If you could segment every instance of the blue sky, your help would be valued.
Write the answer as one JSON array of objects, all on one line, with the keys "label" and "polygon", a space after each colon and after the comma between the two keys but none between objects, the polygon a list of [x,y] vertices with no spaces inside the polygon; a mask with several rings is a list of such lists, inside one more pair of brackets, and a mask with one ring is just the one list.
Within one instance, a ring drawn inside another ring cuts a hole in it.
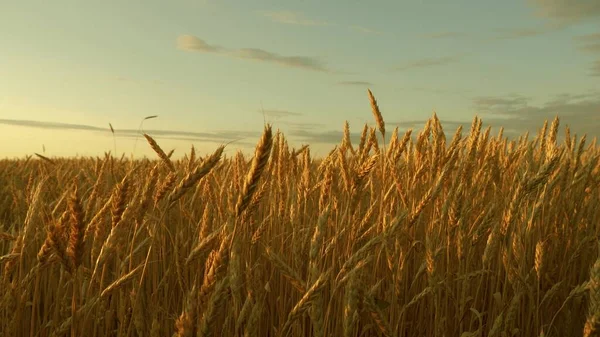
[{"label": "blue sky", "polygon": [[145,121],[142,129],[154,136],[162,147],[183,156],[193,144],[203,153],[232,140],[227,152],[252,149],[259,137],[264,120],[281,129],[293,145],[312,144],[313,153],[326,154],[341,138],[344,121],[348,120],[353,134],[358,134],[365,123],[373,124],[366,90],[370,87],[379,102],[388,129],[421,128],[434,110],[450,134],[460,125],[468,127],[475,113],[496,131],[501,124],[511,133],[535,132],[545,120],[560,116],[562,126],[568,124],[574,133],[595,137],[600,125],[600,1],[586,0],[426,1],[210,1],[12,1],[0,3],[0,40],[3,44],[0,60],[0,122],[1,158],[42,152],[42,144],[48,156],[96,155],[115,150],[109,123],[116,129],[117,153],[153,156],[144,139],[135,137],[143,117],[158,114],[159,118]]}]

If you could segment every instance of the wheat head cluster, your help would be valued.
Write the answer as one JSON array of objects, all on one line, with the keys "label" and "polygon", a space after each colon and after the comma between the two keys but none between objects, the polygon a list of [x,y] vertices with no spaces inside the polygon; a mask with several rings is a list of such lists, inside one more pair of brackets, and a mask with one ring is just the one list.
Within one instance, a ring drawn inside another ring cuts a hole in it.
[{"label": "wheat head cluster", "polygon": [[386,130],[384,119],[372,92],[368,91],[375,124],[364,126],[359,144],[352,144],[347,121],[341,141],[323,158],[312,158],[310,147],[290,148],[283,134],[266,124],[251,159],[239,152],[227,158],[224,145],[202,157],[193,149],[180,160],[173,160],[150,135],[144,135],[158,159],[135,160],[108,154],[94,158],[49,158],[42,155],[0,162],[0,336],[316,336],[456,336],[460,337],[567,336],[600,336],[600,171],[598,147],[564,128],[564,141],[559,144],[559,118],[545,123],[531,140],[527,133],[514,140],[482,129],[482,120],[475,116],[468,135],[460,127],[448,138],[435,113],[417,134]]}]

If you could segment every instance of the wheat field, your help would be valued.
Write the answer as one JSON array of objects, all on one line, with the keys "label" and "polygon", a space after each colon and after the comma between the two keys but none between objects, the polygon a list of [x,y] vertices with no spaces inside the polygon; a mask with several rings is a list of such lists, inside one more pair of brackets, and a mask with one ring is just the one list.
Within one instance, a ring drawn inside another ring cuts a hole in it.
[{"label": "wheat field", "polygon": [[448,137],[435,113],[419,132],[388,131],[374,95],[368,91],[375,127],[364,126],[359,144],[352,144],[348,122],[339,144],[324,158],[311,158],[310,147],[290,148],[283,134],[266,125],[250,159],[239,153],[227,158],[224,145],[202,157],[192,149],[182,160],[173,160],[149,134],[144,137],[157,155],[157,160],[135,160],[109,155],[96,158],[48,158],[42,155],[0,162],[0,336],[74,336],[426,336],[600,336],[600,168],[598,147],[560,127],[558,118],[544,124],[534,138],[526,134],[515,140],[482,129],[482,120],[475,116],[468,134],[459,128]]}]

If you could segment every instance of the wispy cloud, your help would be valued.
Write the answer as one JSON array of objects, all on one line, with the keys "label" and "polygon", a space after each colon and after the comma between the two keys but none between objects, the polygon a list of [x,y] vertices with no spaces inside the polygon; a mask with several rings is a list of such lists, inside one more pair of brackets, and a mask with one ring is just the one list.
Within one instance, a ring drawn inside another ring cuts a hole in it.
[{"label": "wispy cloud", "polygon": [[581,134],[585,133],[591,136],[599,136],[600,122],[600,92],[592,92],[577,95],[567,94],[559,95],[541,105],[531,105],[531,98],[519,95],[478,97],[473,99],[473,106],[476,112],[485,114],[483,119],[493,125],[500,125],[522,132],[528,131],[533,132],[543,125],[544,120],[551,120],[558,114],[562,125],[569,124],[572,131]]},{"label": "wispy cloud", "polygon": [[254,48],[244,48],[236,51],[231,55],[244,59],[249,59],[266,62],[271,62],[290,67],[303,68],[316,71],[329,72],[329,71],[323,63],[315,58],[302,56],[282,56],[265,50]]},{"label": "wispy cloud", "polygon": [[593,19],[600,17],[600,1],[592,0],[528,0],[528,2],[537,7],[537,15],[551,19],[564,24],[570,24]]},{"label": "wispy cloud", "polygon": [[467,34],[458,32],[439,32],[435,33],[423,34],[418,35],[419,37],[429,39],[446,39],[463,37],[467,36]]},{"label": "wispy cloud", "polygon": [[594,33],[596,34],[591,34],[580,36],[574,38],[578,45],[579,50],[589,53],[594,53],[598,55],[598,57],[593,63],[590,68],[590,76],[600,76],[600,33]]},{"label": "wispy cloud", "polygon": [[157,79],[153,80],[148,80],[136,79],[120,75],[118,76],[113,77],[113,79],[119,82],[127,83],[142,84],[144,84],[163,85],[165,83],[162,81]]},{"label": "wispy cloud", "polygon": [[203,40],[195,36],[191,35],[182,35],[177,38],[176,44],[177,42],[177,48],[181,50],[188,51],[193,51],[211,53],[219,53],[227,51],[223,48],[215,45],[211,45],[207,43]]},{"label": "wispy cloud", "polygon": [[[389,125],[390,129],[398,127],[399,132],[405,132],[409,129],[416,130],[421,130],[425,127],[427,123],[427,119],[412,119],[414,120],[390,121],[386,121],[386,125]],[[464,130],[468,131],[472,121],[470,120],[461,121],[449,119],[442,118],[442,116],[438,114],[438,117],[442,126],[445,131],[447,137],[449,132],[453,133],[458,127],[462,126]],[[418,132],[414,132],[412,137],[415,137]],[[482,122],[486,122],[485,120]],[[486,125],[487,128],[487,122]]]},{"label": "wispy cloud", "polygon": [[[545,120],[551,121],[558,114],[561,124],[561,133],[568,124],[573,134],[581,135],[586,134],[590,137],[600,136],[600,92],[590,92],[578,94],[565,94],[557,95],[540,105],[534,105],[531,98],[520,95],[492,96],[485,96],[472,98],[473,109],[483,119],[483,128],[492,127],[492,133],[496,132],[503,126],[505,136],[513,139],[528,132],[533,135],[542,127]],[[290,138],[311,144],[339,144],[343,137],[343,129],[341,124],[339,130],[326,130],[324,125],[318,125],[299,123],[284,123],[290,126],[289,131],[286,133]],[[385,122],[391,131],[396,126],[402,134],[408,129],[421,130],[427,122],[427,118],[422,119],[402,120],[390,120]],[[438,113],[442,126],[446,130],[451,130],[445,134],[453,133],[459,126],[463,126],[463,134],[469,130],[472,120],[461,120],[444,118],[442,113]],[[360,137],[361,121],[353,127],[351,125],[351,138],[355,145]]]},{"label": "wispy cloud", "polygon": [[430,93],[439,94],[464,95],[469,93],[473,91],[471,90],[457,89],[439,88],[417,87],[414,87],[410,88],[405,88],[402,90],[406,90]]},{"label": "wispy cloud", "polygon": [[57,122],[36,121],[32,120],[26,120],[4,119],[0,119],[0,124],[18,126],[38,128],[48,129],[65,130],[73,130],[96,131],[105,131],[110,130],[107,128],[102,128],[93,126],[78,124],[73,124]]},{"label": "wispy cloud", "polygon": [[[178,130],[163,130],[147,129],[142,131],[155,137],[160,137],[174,140],[195,141],[218,142],[225,142],[238,139],[251,138],[255,138],[260,136],[260,132],[252,132],[232,130],[217,131],[209,133],[184,131]],[[0,124],[16,126],[17,127],[26,127],[51,130],[64,131],[84,131],[96,133],[104,133],[107,135],[112,135],[109,126],[105,127],[100,127],[88,125],[57,122],[28,120],[6,119],[0,119]],[[115,125],[115,135],[118,137],[136,137],[141,135],[140,131],[136,129],[121,129]]]},{"label": "wispy cloud", "polygon": [[344,27],[351,30],[369,34],[384,34],[381,31],[374,29],[358,25],[350,25],[346,26],[326,21],[312,19],[308,18],[301,12],[285,10],[281,10],[279,11],[256,11],[256,13],[268,18],[272,21],[277,23],[293,25],[312,26],[332,26]]},{"label": "wispy cloud", "polygon": [[324,26],[331,25],[330,23],[323,21],[319,21],[306,18],[303,14],[299,12],[289,11],[258,11],[258,13],[262,15],[271,19],[272,21],[280,23],[296,25],[315,26]]},{"label": "wispy cloud", "polygon": [[[600,58],[596,60],[590,68],[591,72],[590,74],[593,76],[600,76]],[[600,114],[600,111],[597,112]]]},{"label": "wispy cloud", "polygon": [[303,114],[298,112],[294,112],[285,110],[272,109],[262,110],[263,109],[257,111],[262,114],[263,113],[268,116],[273,117],[283,117],[298,116],[302,116]]},{"label": "wispy cloud", "polygon": [[290,131],[290,136],[301,141],[306,142],[313,144],[315,143],[326,144],[333,144],[340,143],[343,137],[343,131],[318,131],[307,129],[296,129]]},{"label": "wispy cloud", "polygon": [[522,38],[533,37],[545,34],[550,32],[555,29],[541,28],[525,28],[523,29],[517,29],[505,30],[497,34],[490,39],[493,40],[498,40],[517,39]]},{"label": "wispy cloud", "polygon": [[[338,144],[342,141],[343,135],[343,124],[341,124],[338,130],[325,130],[314,127],[298,128],[293,128],[287,133],[293,138],[311,144],[315,143],[324,144]],[[415,120],[395,121],[391,120],[385,122],[390,132],[397,127],[401,136],[409,129],[422,129],[428,121],[424,120]],[[361,136],[361,132],[364,124],[375,126],[373,121],[366,122],[360,119],[356,119],[356,124],[350,122],[350,137],[355,146],[359,141]],[[471,121],[463,121],[441,120],[444,129],[450,129],[455,130],[460,124],[464,128],[470,126]],[[412,135],[415,137],[416,133]]]},{"label": "wispy cloud", "polygon": [[[569,94],[558,95],[541,105],[535,105],[531,104],[532,99],[521,95],[491,96],[473,98],[473,108],[483,121],[483,129],[490,125],[493,131],[497,131],[500,127],[504,127],[504,135],[509,137],[517,137],[526,133],[535,134],[543,125],[545,120],[552,121],[555,116],[559,116],[562,131],[567,124],[573,133],[580,136],[586,134],[590,137],[600,136],[600,98],[600,92],[573,95]],[[390,128],[397,126],[401,129],[423,129],[427,119],[418,120],[386,121],[386,125],[390,125]],[[462,121],[443,118],[442,114],[438,114],[443,128],[447,130],[456,130],[458,126],[463,126],[463,133],[468,131],[472,121]]]},{"label": "wispy cloud", "polygon": [[600,53],[600,33],[594,33],[596,34],[591,34],[580,36],[575,37],[574,39],[578,44],[580,50],[585,52]]},{"label": "wispy cloud", "polygon": [[575,38],[576,40],[584,42],[600,43],[600,33],[596,33],[592,34],[584,35],[576,37]]},{"label": "wispy cloud", "polygon": [[[395,120],[385,122],[391,126],[400,128],[404,129],[413,128],[411,129],[419,128],[423,128],[428,121],[424,119],[416,119],[412,120],[393,121]],[[438,117],[443,127],[446,129],[463,125],[463,126],[471,123],[471,121],[460,121],[443,119]]]},{"label": "wispy cloud", "polygon": [[336,83],[340,85],[353,86],[374,86],[374,84],[370,82],[366,81],[343,81]]},{"label": "wispy cloud", "polygon": [[[316,130],[313,128],[297,129],[293,129],[288,132],[291,138],[310,144],[325,144],[329,145],[340,144],[344,136],[343,131],[343,126],[342,124],[338,130]],[[354,128],[351,124],[350,129],[350,138],[354,146],[357,146],[361,137],[362,125],[358,125]],[[413,123],[407,123],[403,122],[398,124],[398,128],[401,135],[409,128],[417,128],[417,123],[420,128],[424,126],[426,121],[422,121]],[[396,127],[396,124],[386,121],[386,125],[391,130]]]},{"label": "wispy cloud", "polygon": [[254,60],[264,62],[277,64],[288,67],[299,68],[321,72],[335,72],[330,69],[321,61],[313,57],[301,56],[285,56],[272,52],[257,48],[249,48],[231,49],[215,45],[208,44],[207,42],[193,35],[182,35],[177,38],[177,48],[184,51],[193,52],[212,53],[242,59]]},{"label": "wispy cloud", "polygon": [[448,57],[429,58],[425,58],[418,60],[412,61],[400,66],[393,69],[400,71],[408,70],[418,68],[426,68],[445,65],[456,62],[460,59],[455,56],[446,56]]},{"label": "wispy cloud", "polygon": [[314,130],[318,128],[322,128],[326,126],[326,125],[321,123],[301,122],[290,122],[284,121],[286,122],[281,122],[280,124],[288,126],[291,130],[295,131],[302,130]]},{"label": "wispy cloud", "polygon": [[[474,111],[482,118],[484,128],[491,125],[493,133],[504,126],[504,135],[510,137],[517,137],[527,132],[534,135],[543,125],[545,120],[552,121],[558,114],[563,131],[565,125],[569,125],[571,132],[580,136],[586,134],[590,137],[600,136],[600,92],[589,92],[580,94],[564,94],[558,95],[540,105],[533,105],[531,98],[520,95],[493,96],[477,97],[472,99]],[[410,120],[398,121],[391,120],[385,122],[391,128],[398,126],[400,130],[413,129],[423,129],[427,119]],[[456,130],[459,126],[463,126],[463,133],[468,131],[472,120],[463,121],[443,118],[443,114],[438,113],[442,126],[446,130]]]},{"label": "wispy cloud", "polygon": [[591,44],[586,44],[580,47],[580,50],[587,52],[591,52],[596,53],[600,52],[600,43],[593,43]]},{"label": "wispy cloud", "polygon": [[[600,18],[600,1],[594,0],[528,0],[528,2],[537,8],[536,14],[541,17],[548,18],[555,29],[561,29],[574,24],[595,20],[596,23]],[[576,38],[580,44],[578,48],[582,51],[587,52],[600,52],[600,33],[596,33]],[[590,72],[590,76],[600,76],[600,57],[591,65]]]},{"label": "wispy cloud", "polygon": [[530,99],[523,96],[517,95],[516,94],[503,97],[487,96],[474,98],[473,101],[474,108],[479,111],[489,112],[500,111],[515,111],[524,107],[526,107]]},{"label": "wispy cloud", "polygon": [[353,25],[347,27],[349,28],[359,32],[369,34],[374,34],[379,35],[384,34],[384,32],[377,30],[361,26]]}]

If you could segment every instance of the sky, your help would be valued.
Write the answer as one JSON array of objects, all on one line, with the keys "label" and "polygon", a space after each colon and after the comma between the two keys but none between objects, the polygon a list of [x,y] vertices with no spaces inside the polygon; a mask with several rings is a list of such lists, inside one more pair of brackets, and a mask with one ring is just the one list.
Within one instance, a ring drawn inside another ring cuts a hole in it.
[{"label": "sky", "polygon": [[573,133],[597,137],[600,129],[600,1],[594,0],[438,0],[422,1],[290,0],[216,1],[212,0],[132,1],[23,1],[0,1],[0,143],[0,158],[22,157],[38,153],[48,156],[101,156],[106,152],[137,156],[156,157],[141,134],[146,131],[167,151],[175,149],[174,157],[185,155],[193,145],[202,155],[227,142],[226,154],[233,156],[238,149],[251,154],[266,121],[285,135],[292,147],[310,143],[313,154],[324,155],[342,140],[344,122],[348,120],[354,140],[358,138],[365,123],[374,126],[366,89],[371,89],[379,104],[389,134],[397,126],[401,134],[408,129],[420,130],[435,111],[450,137],[460,124],[467,130],[476,115],[496,133],[502,125],[508,137],[537,132],[545,121],[560,117],[562,133],[567,124]]}]

